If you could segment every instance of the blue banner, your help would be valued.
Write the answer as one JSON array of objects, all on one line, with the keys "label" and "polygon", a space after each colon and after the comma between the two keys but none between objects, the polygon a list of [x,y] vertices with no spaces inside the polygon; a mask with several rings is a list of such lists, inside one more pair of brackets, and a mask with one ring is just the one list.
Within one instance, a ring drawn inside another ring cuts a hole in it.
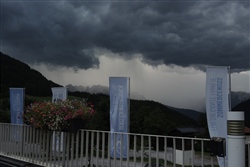
[{"label": "blue banner", "polygon": [[68,95],[67,90],[67,88],[65,87],[53,87],[52,89],[51,87],[52,93],[52,102],[55,102],[59,100],[66,100]]},{"label": "blue banner", "polygon": [[[226,146],[227,144],[227,113],[229,112],[230,108],[230,95],[231,91],[230,84],[230,68],[226,66],[218,66],[216,67],[207,67],[206,70],[206,111],[208,128],[210,136],[210,138],[214,137],[218,137],[225,138],[226,140]],[[224,157],[217,157],[219,165],[221,167],[227,166],[227,156]]]},{"label": "blue banner", "polygon": [[23,124],[23,118],[24,102],[24,88],[10,88],[10,110],[11,120],[11,124]]},{"label": "blue banner", "polygon": [[[51,87],[52,93],[52,102],[57,102],[59,100],[66,100],[68,95],[67,88],[65,87],[53,87],[52,89]],[[52,150],[54,150],[56,144],[56,150],[58,153],[59,149],[59,144],[60,146],[60,151],[63,152],[63,147],[64,133],[62,132],[60,136],[54,132],[53,131],[52,142]],[[60,145],[59,142],[59,141],[61,141]]]},{"label": "blue banner", "polygon": [[110,102],[110,120],[111,142],[111,157],[114,158],[127,158],[128,146],[128,136],[126,133],[130,132],[129,131],[129,78],[127,77],[110,77],[109,80]]},{"label": "blue banner", "polygon": [[[23,124],[23,119],[24,101],[24,88],[10,88],[10,108],[11,124]],[[22,142],[22,128],[18,127],[20,126],[11,126],[10,133],[11,131],[11,136],[10,136],[12,140],[18,142]]]}]

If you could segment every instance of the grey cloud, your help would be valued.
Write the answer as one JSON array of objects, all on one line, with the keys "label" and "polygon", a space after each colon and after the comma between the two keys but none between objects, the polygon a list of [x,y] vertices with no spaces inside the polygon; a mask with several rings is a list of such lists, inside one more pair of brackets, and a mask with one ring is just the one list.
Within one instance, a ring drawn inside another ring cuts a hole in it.
[{"label": "grey cloud", "polygon": [[136,2],[116,2],[112,1],[108,2],[53,1],[49,2],[23,2],[15,3],[5,1],[1,3],[2,7],[1,22],[1,50],[5,53],[11,53],[15,56],[29,63],[44,63],[84,69],[93,68],[98,68],[99,62],[98,58],[93,51],[97,48],[102,48],[126,57],[124,59],[130,59],[135,54],[139,54],[143,56],[143,62],[155,65],[158,63],[164,63],[168,65],[174,64],[180,66],[187,67],[191,66],[201,69],[206,65],[224,65],[231,66],[232,70],[242,71],[250,69],[250,25],[249,21],[250,9],[248,2],[212,2],[206,1],[175,2],[171,1],[151,2],[144,2],[140,1]]}]

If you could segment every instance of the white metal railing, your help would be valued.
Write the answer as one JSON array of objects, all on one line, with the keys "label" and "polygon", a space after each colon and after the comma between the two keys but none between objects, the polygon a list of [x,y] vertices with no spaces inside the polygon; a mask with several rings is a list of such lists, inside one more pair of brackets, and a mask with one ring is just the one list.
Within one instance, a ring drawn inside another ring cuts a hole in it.
[{"label": "white metal railing", "polygon": [[[127,133],[111,133],[106,131],[84,130],[80,130],[75,134],[71,133],[47,131],[43,130],[38,130],[32,127],[24,125],[16,125],[0,123],[0,154],[9,157],[25,161],[44,166],[81,167],[85,166],[102,167],[155,167],[159,167],[200,166],[212,167],[218,165],[216,158],[210,156],[209,152],[209,139],[176,137]],[[110,148],[112,143],[111,138],[113,136],[114,141],[112,142],[117,143],[119,137],[121,138],[120,145],[114,144],[114,150],[120,149],[121,151],[124,143],[123,137],[126,136],[128,149],[125,151],[129,158],[117,158],[115,153],[113,158],[111,158]],[[250,148],[248,143],[248,149]]]}]

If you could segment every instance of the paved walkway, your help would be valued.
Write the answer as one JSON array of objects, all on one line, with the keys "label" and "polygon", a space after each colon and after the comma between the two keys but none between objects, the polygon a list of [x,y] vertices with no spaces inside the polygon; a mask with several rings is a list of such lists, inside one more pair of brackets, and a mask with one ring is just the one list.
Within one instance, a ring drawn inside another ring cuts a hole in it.
[{"label": "paved walkway", "polygon": [[[93,167],[144,167],[148,163],[146,162],[142,162],[142,163],[138,160],[141,156],[141,152],[138,152],[130,151],[130,161],[117,159],[118,160],[110,159],[105,159],[107,158],[102,159],[101,157],[97,158],[98,157],[93,157],[91,161]],[[76,160],[65,162],[52,162],[55,166],[70,167],[74,166],[78,167],[84,167],[88,166],[88,161],[85,157],[78,160]],[[213,159],[209,156],[205,155],[202,162],[201,154],[200,156],[197,152],[195,155],[194,161],[194,165],[196,166],[209,165],[213,164],[216,165],[218,164],[216,158]],[[155,151],[151,151],[150,154],[151,158],[156,159],[154,158],[158,156],[158,160],[166,159],[163,157],[167,157],[166,160],[168,161],[167,164],[168,167],[172,167],[172,152],[173,151],[169,150],[168,151],[165,155],[164,152],[160,152],[156,153]],[[144,154],[147,155],[150,153],[146,151],[145,150]],[[133,159],[134,155],[138,158],[136,162],[136,159]],[[152,165],[151,167],[157,167],[153,165]],[[164,161],[162,164],[164,167]],[[145,158],[148,156],[144,156]],[[193,162],[189,163],[192,164],[192,163]]]},{"label": "paved walkway", "polygon": [[[93,167],[144,167],[148,163],[146,162],[140,162],[141,152],[136,152],[132,150],[129,152],[130,160],[131,161],[116,159],[118,160],[103,158],[105,159],[94,157],[92,158],[91,162]],[[89,164],[87,158],[84,157],[82,158],[71,160],[63,160],[62,158],[58,159],[54,159],[49,162],[45,163],[38,163],[40,161],[38,160],[33,163],[37,163],[40,165],[42,165],[50,167],[84,167],[89,166],[86,164]],[[143,154],[146,159],[150,153],[151,161],[152,161],[156,159],[157,156],[159,161],[160,159],[162,164],[164,165],[164,162],[161,161],[165,159],[167,160],[167,165],[168,167],[172,167],[173,157],[172,152],[174,152],[170,149],[168,149],[166,153],[159,151],[158,153],[155,151],[144,151]],[[196,166],[209,165],[213,164],[216,165],[218,164],[216,158],[212,159],[210,156],[206,155],[203,158],[203,162],[200,153],[195,153],[194,161],[194,165]],[[30,159],[16,156],[12,158],[14,158],[22,160],[24,159],[28,162],[33,162],[28,160]],[[137,160],[132,158],[135,157],[137,158]],[[190,164],[192,164],[191,160],[190,159]],[[152,165],[152,167],[156,167],[154,166]]]}]

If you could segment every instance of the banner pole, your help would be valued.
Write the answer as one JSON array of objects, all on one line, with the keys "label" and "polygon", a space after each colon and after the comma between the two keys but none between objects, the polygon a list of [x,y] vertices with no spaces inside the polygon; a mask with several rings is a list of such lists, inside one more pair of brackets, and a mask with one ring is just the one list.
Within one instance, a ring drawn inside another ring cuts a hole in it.
[{"label": "banner pole", "polygon": [[130,77],[128,77],[128,100],[127,98],[128,102],[128,120],[127,118],[128,126],[127,124],[128,128],[127,126],[128,132],[127,133],[131,132],[130,131]]},{"label": "banner pole", "polygon": [[229,80],[229,96],[228,94],[229,98],[228,96],[229,104],[229,113],[231,110],[231,71],[230,66],[228,66]]}]

